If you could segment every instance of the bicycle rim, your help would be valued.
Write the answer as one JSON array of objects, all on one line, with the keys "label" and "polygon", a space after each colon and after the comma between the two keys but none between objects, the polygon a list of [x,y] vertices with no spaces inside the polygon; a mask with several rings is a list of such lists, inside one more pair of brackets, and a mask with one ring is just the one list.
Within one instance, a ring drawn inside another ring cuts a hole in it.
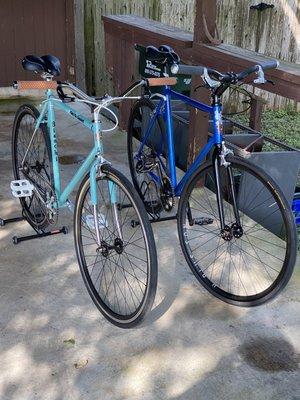
[{"label": "bicycle rim", "polygon": [[[105,167],[107,172],[97,179],[98,201],[98,218],[101,246],[98,245],[94,219],[93,207],[91,203],[89,178],[85,179],[79,192],[76,204],[75,219],[75,241],[78,260],[83,278],[92,299],[98,308],[109,321],[120,327],[127,328],[134,326],[142,320],[146,312],[151,308],[155,296],[157,277],[157,265],[155,245],[152,230],[142,203],[134,193],[131,184],[111,167]],[[117,209],[111,202],[111,196],[112,184],[117,201]]]},{"label": "bicycle rim", "polygon": [[149,136],[138,157],[138,151],[147,131],[152,114],[155,109],[155,105],[148,99],[142,99],[136,103],[132,110],[129,122],[128,131],[128,154],[130,170],[133,182],[136,189],[142,199],[148,213],[154,218],[158,217],[163,207],[161,202],[160,193],[160,182],[156,182],[153,178],[152,174],[159,175],[158,168],[153,166],[159,164],[162,171],[167,172],[167,163],[166,158],[167,150],[164,131],[164,125],[162,117],[158,117],[155,121]]},{"label": "bicycle rim", "polygon": [[[38,189],[41,196],[46,203],[48,193],[52,192],[52,167],[50,145],[45,128],[42,124],[37,131],[26,156],[25,169],[21,170],[21,164],[31,140],[31,138],[35,128],[35,124],[39,114],[38,110],[34,107],[30,105],[24,105],[17,112],[13,128],[12,149],[14,178],[17,180],[22,179],[27,179]],[[22,208],[29,223],[37,229],[44,229],[49,223],[47,215],[47,208],[42,200],[34,191],[31,197],[20,198]]]},{"label": "bicycle rim", "polygon": [[[223,300],[236,305],[252,306],[260,304],[274,297],[287,283],[292,273],[295,261],[296,251],[295,229],[288,204],[275,184],[259,169],[242,160],[232,158],[231,167],[234,179],[234,190],[237,203],[242,231],[237,229],[233,205],[233,200],[227,171],[225,167],[221,167],[221,191],[223,200],[225,223],[227,231],[226,240],[222,237],[216,195],[216,187],[212,163],[208,164],[192,177],[186,187],[180,201],[179,208],[178,225],[180,240],[186,259],[197,279],[212,293]],[[190,219],[188,214],[190,209]]]}]

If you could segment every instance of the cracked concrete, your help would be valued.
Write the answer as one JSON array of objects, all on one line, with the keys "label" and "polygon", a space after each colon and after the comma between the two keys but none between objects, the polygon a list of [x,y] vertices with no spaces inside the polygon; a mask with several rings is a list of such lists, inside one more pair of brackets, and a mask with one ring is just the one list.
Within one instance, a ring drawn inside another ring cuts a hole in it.
[{"label": "cracked concrete", "polygon": [[[228,305],[214,298],[200,286],[189,270],[179,246],[175,221],[153,225],[158,250],[159,264],[158,290],[153,310],[147,316],[143,324],[136,329],[124,331],[113,326],[101,316],[88,296],[78,268],[73,245],[72,215],[64,210],[60,216],[60,224],[69,226],[69,234],[13,245],[10,238],[16,234],[29,234],[31,230],[26,223],[10,224],[0,229],[0,399],[5,400],[64,400],[75,399],[149,400],[168,399],[172,400],[225,399],[248,400],[300,399],[299,374],[300,328],[300,273],[298,264],[289,285],[275,301],[254,309],[243,309]],[[12,178],[10,147],[12,115],[0,115],[0,187],[1,217],[6,219],[20,214],[19,202],[10,196],[9,183]],[[91,135],[72,121],[58,114],[58,132],[62,156],[85,155],[93,141]],[[112,163],[128,175],[126,152],[126,135],[118,131],[105,136],[105,155]],[[77,165],[62,165],[64,181],[72,174]]]}]

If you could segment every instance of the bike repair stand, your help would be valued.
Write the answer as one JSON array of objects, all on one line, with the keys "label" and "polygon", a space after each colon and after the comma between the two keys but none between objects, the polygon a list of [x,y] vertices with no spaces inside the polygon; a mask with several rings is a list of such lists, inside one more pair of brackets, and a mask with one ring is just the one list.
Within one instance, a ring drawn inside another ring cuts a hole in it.
[{"label": "bike repair stand", "polygon": [[[152,216],[150,220],[149,218],[149,222],[152,223],[162,222],[166,221],[173,220],[177,219],[177,213],[176,215],[166,217],[162,217],[154,218]],[[133,206],[128,204],[122,205],[118,204],[118,208],[119,210],[123,209],[130,208]],[[131,225],[133,228],[139,225],[139,221],[133,220],[131,220]]]},{"label": "bike repair stand", "polygon": [[[163,217],[156,219],[153,218],[149,219],[149,221],[151,224],[154,223],[163,222],[171,220],[176,220],[177,218],[177,214],[172,216],[167,217]],[[133,220],[131,221],[131,225],[133,228],[139,225],[140,224],[139,221]]]},{"label": "bike repair stand", "polygon": [[32,235],[22,236],[21,237],[13,236],[12,240],[15,245],[21,242],[40,238],[56,235],[61,233],[66,234],[68,233],[68,229],[65,226],[59,229],[54,230],[52,231],[46,232],[42,230],[38,230],[30,224],[28,220],[23,216],[21,217],[20,217],[5,219],[0,218],[0,225],[1,227],[6,225],[10,223],[13,223],[26,220],[36,233]]},{"label": "bike repair stand", "polygon": [[[21,242],[45,237],[59,234],[61,233],[66,234],[69,232],[65,226],[59,229],[47,232],[38,229],[31,224],[29,220],[25,216],[23,212],[21,217],[5,219],[0,218],[0,226],[2,227],[8,224],[23,221],[27,221],[28,223],[33,229],[36,233],[32,235],[22,236],[20,237],[15,236],[11,239],[15,245]],[[12,181],[11,185],[12,193],[14,197],[24,197],[32,194],[32,190],[33,188],[28,181],[24,180],[20,180],[18,181]]]}]

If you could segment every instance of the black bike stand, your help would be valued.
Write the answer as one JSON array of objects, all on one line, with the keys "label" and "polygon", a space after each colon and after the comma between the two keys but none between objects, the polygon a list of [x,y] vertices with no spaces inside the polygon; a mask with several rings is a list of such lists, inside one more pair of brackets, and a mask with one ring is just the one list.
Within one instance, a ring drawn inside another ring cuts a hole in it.
[{"label": "black bike stand", "polygon": [[[42,238],[44,237],[56,235],[61,233],[66,234],[68,233],[68,229],[65,226],[59,229],[54,230],[49,232],[46,232],[42,230],[40,231],[38,230],[34,227],[27,221],[32,228],[33,228],[36,233],[32,235],[23,236],[19,237],[15,236],[11,239],[15,245],[23,241],[25,241]],[[0,218],[0,226],[4,226],[10,223],[12,223],[22,221],[27,219],[23,216],[21,217],[12,218],[8,219],[4,219]]]},{"label": "black bike stand", "polygon": [[41,231],[42,232],[36,231],[36,234],[32,235],[25,236],[21,237],[14,236],[12,239],[14,244],[17,244],[23,241],[25,241],[42,238],[44,237],[56,235],[61,233],[66,234],[68,233],[68,229],[64,226],[62,228],[47,232]]},{"label": "black bike stand", "polygon": [[[155,218],[150,219],[150,223],[164,222],[165,221],[173,220],[177,219],[177,214],[172,216],[159,218],[155,219]],[[129,208],[133,207],[132,206],[131,204],[126,204],[122,205],[118,204],[118,210]],[[139,221],[133,220],[131,221],[131,225],[133,228],[139,225]]]},{"label": "black bike stand", "polygon": [[5,226],[6,224],[22,221],[26,219],[22,216],[23,217],[17,217],[8,219],[4,219],[0,218],[0,226]]},{"label": "black bike stand", "polygon": [[[166,221],[173,220],[177,219],[177,215],[173,215],[173,216],[159,218],[157,219],[151,219],[149,220],[151,224],[154,223],[162,222]],[[131,226],[134,228],[140,224],[139,221],[133,220],[131,220]]]}]

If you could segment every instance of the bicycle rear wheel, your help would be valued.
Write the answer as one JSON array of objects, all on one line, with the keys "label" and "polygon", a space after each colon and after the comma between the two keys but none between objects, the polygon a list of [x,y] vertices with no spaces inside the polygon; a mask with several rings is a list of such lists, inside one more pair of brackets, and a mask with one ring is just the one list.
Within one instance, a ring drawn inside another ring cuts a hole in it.
[{"label": "bicycle rear wheel", "polygon": [[[30,197],[20,198],[20,201],[24,215],[28,221],[35,229],[40,230],[44,229],[50,224],[49,215],[49,210],[44,203],[55,197],[53,187],[53,176],[50,140],[47,129],[46,124],[41,124],[37,130],[33,139],[32,138],[35,128],[36,122],[40,114],[38,110],[32,105],[22,105],[17,112],[14,121],[12,136],[12,158],[14,180],[27,179],[32,183],[36,189]],[[21,164],[27,151],[26,159],[24,165]]]},{"label": "bicycle rear wheel", "polygon": [[[97,179],[98,203],[98,217],[99,233],[101,244],[98,245],[93,209],[90,196],[90,181],[88,176],[84,179],[78,192],[75,209],[74,229],[76,253],[84,282],[93,301],[104,316],[112,323],[123,328],[130,328],[141,322],[147,311],[151,309],[155,296],[157,281],[157,260],[156,249],[152,229],[143,204],[130,183],[123,175],[106,164],[102,169],[102,174]],[[117,199],[117,203],[112,202],[112,189]]]},{"label": "bicycle rear wheel", "polygon": [[[148,213],[154,218],[158,217],[160,212],[164,207],[161,190],[160,183],[155,181],[151,175],[153,173],[157,176],[161,175],[157,168],[161,168],[162,173],[167,172],[167,148],[164,122],[162,117],[158,116],[155,120],[151,130],[148,134],[149,124],[155,108],[155,104],[148,99],[144,98],[137,101],[133,107],[131,113],[129,120],[127,142],[128,158],[131,175],[134,186],[141,198],[145,206]],[[143,139],[145,143],[139,155],[138,152]],[[146,133],[149,136],[145,140]]]},{"label": "bicycle rear wheel", "polygon": [[276,184],[262,170],[243,159],[236,157],[227,157],[231,163],[230,168],[232,172],[235,197],[240,218],[240,226],[237,226],[233,205],[233,198],[228,170],[225,166],[220,167],[221,187],[221,194],[223,199],[225,223],[225,234],[221,232],[216,192],[216,185],[213,164],[209,162],[200,167],[186,184],[179,202],[178,219],[178,229],[180,241],[185,257],[192,271],[201,284],[214,295],[226,302],[241,306],[253,306],[261,304],[271,299],[282,290],[289,280],[295,263],[297,243],[295,226],[290,208],[284,196]]}]

